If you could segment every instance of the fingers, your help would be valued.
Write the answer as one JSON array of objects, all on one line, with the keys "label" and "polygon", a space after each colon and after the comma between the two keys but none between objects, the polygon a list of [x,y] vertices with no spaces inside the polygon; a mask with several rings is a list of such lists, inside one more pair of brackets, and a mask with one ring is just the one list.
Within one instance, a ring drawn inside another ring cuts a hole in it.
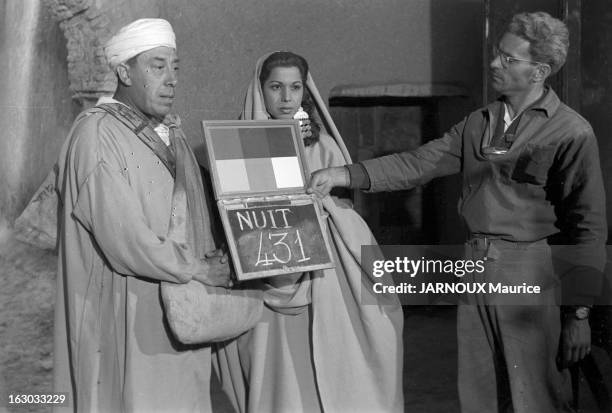
[{"label": "fingers", "polygon": [[205,253],[205,257],[208,258],[220,257],[224,255],[224,253],[222,249],[216,249]]},{"label": "fingers", "polygon": [[576,363],[585,358],[590,351],[589,347],[583,346],[578,346],[580,347],[576,347],[572,350],[571,361],[572,363]]},{"label": "fingers", "polygon": [[326,197],[329,193],[329,191],[324,190],[320,190],[310,189],[306,191],[308,192],[306,193],[314,194],[318,199],[322,199]]},{"label": "fingers", "polygon": [[576,347],[570,347],[572,348],[567,348],[564,352],[564,362],[566,366],[568,366],[575,363],[579,361],[584,357],[582,356],[581,355],[581,349]]},{"label": "fingers", "polygon": [[204,258],[202,261],[204,268],[201,274],[193,277],[204,284],[213,286],[230,287],[232,286],[231,273],[231,268],[229,264],[229,259],[226,253],[222,255]]},{"label": "fingers", "polygon": [[301,135],[303,139],[306,138],[311,137],[312,135],[311,126],[309,120],[308,123],[304,124],[301,125]]},{"label": "fingers", "polygon": [[212,280],[215,286],[227,288],[231,288],[234,285],[232,280],[229,274],[222,274],[224,275],[219,275]]},{"label": "fingers", "polygon": [[230,271],[230,267],[228,264],[228,259],[227,255],[222,255],[224,256],[211,258],[207,259],[210,269],[209,269],[212,274],[222,276],[229,275]]},{"label": "fingers", "polygon": [[307,193],[313,194],[319,198],[321,199],[325,197],[331,191],[331,187],[327,185],[323,184],[320,184],[315,186],[311,186],[307,189]]},{"label": "fingers", "polygon": [[576,363],[583,359],[591,352],[591,348],[589,343],[571,343],[566,341],[563,346],[563,361],[565,366],[568,366],[574,363]]},{"label": "fingers", "polygon": [[322,188],[318,188],[320,189],[313,192],[317,198],[322,199],[326,197],[330,193],[331,189],[331,188],[324,187]]},{"label": "fingers", "polygon": [[330,175],[331,175],[330,169],[322,169],[314,172],[311,176],[309,187],[307,189],[307,193],[315,194],[318,198],[323,198],[328,195],[333,187],[333,182]]},{"label": "fingers", "polygon": [[584,346],[575,347],[564,349],[563,360],[566,366],[576,363],[585,358],[591,351],[590,347]]},{"label": "fingers", "polygon": [[585,358],[590,352],[590,347],[585,345],[586,346],[582,346],[578,349],[577,350],[577,360],[575,361],[579,361]]},{"label": "fingers", "polygon": [[579,361],[580,359],[580,349],[578,348],[573,348],[571,354],[571,363],[575,363]]},{"label": "fingers", "polygon": [[220,246],[220,248],[206,252],[205,255],[206,258],[216,258],[214,257],[220,258],[224,257],[224,260],[221,261],[224,263],[228,261],[227,254],[227,246],[225,243]]},{"label": "fingers", "polygon": [[577,320],[570,316],[564,319],[561,338],[562,338],[562,352],[564,362],[571,364],[579,361],[585,357],[590,352],[591,346],[591,332],[588,320]]},{"label": "fingers", "polygon": [[568,346],[564,346],[563,357],[564,364],[567,365],[571,364],[573,361],[573,349]]},{"label": "fingers", "polygon": [[590,348],[586,345],[572,344],[567,343],[564,347],[563,356],[563,360],[567,366],[577,362],[581,360],[590,352]]}]

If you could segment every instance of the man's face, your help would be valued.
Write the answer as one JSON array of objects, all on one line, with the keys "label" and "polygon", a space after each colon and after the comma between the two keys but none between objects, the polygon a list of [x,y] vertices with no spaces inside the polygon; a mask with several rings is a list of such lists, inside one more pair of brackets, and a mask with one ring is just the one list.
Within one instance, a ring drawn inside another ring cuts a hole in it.
[{"label": "man's face", "polygon": [[492,87],[498,92],[506,96],[519,95],[530,91],[534,86],[533,78],[535,73],[538,69],[538,64],[534,62],[532,57],[529,52],[529,42],[511,33],[506,33],[501,39],[495,52],[494,57],[490,64],[490,74],[492,82]]},{"label": "man's face", "polygon": [[126,93],[133,104],[143,113],[148,116],[153,117],[161,121],[170,111],[174,101],[178,70],[178,58],[175,50],[169,47],[161,46],[142,53],[136,57],[135,61],[129,68],[130,86],[126,89]]}]

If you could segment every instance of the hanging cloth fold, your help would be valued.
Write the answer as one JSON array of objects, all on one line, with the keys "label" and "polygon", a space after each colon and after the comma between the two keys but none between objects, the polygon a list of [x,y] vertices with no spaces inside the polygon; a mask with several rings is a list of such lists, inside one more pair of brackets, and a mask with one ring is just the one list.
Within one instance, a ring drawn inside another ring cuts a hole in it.
[{"label": "hanging cloth fold", "polygon": [[169,116],[164,120],[169,129],[171,146],[167,146],[153,129],[150,121],[129,107],[119,103],[103,103],[98,106],[126,125],[160,160],[166,167],[175,181],[173,196],[173,210],[184,211],[182,214],[172,213],[170,222],[171,234],[176,241],[188,243],[193,249],[199,258],[204,258],[206,252],[215,248],[211,230],[210,219],[203,191],[203,185],[198,163],[178,127],[178,118],[174,116]]}]

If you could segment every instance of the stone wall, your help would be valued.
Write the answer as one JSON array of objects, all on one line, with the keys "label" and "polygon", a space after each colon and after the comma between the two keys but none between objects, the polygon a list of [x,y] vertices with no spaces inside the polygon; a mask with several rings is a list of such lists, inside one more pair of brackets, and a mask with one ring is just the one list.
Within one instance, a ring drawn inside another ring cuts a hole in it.
[{"label": "stone wall", "polygon": [[116,86],[116,78],[109,68],[104,55],[103,47],[105,43],[119,28],[133,20],[144,17],[159,17],[159,8],[156,1],[144,0],[42,0],[49,12],[53,14],[66,38],[68,79],[73,98],[79,101],[86,107],[91,106],[102,95],[112,94]]}]

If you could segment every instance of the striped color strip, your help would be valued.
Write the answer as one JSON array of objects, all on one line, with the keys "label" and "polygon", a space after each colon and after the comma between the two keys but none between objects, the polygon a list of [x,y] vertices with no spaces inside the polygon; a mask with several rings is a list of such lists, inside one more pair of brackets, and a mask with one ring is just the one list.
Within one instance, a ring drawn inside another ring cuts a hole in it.
[{"label": "striped color strip", "polygon": [[296,150],[294,146],[290,130],[285,127],[272,127],[268,128],[216,128],[212,134],[212,140],[215,160],[253,158],[263,158],[280,157],[297,156]]},{"label": "striped color strip", "polygon": [[213,130],[212,137],[213,150],[222,192],[261,192],[287,188],[303,187],[304,183],[301,174],[298,159],[290,131],[286,128],[217,128]]}]

